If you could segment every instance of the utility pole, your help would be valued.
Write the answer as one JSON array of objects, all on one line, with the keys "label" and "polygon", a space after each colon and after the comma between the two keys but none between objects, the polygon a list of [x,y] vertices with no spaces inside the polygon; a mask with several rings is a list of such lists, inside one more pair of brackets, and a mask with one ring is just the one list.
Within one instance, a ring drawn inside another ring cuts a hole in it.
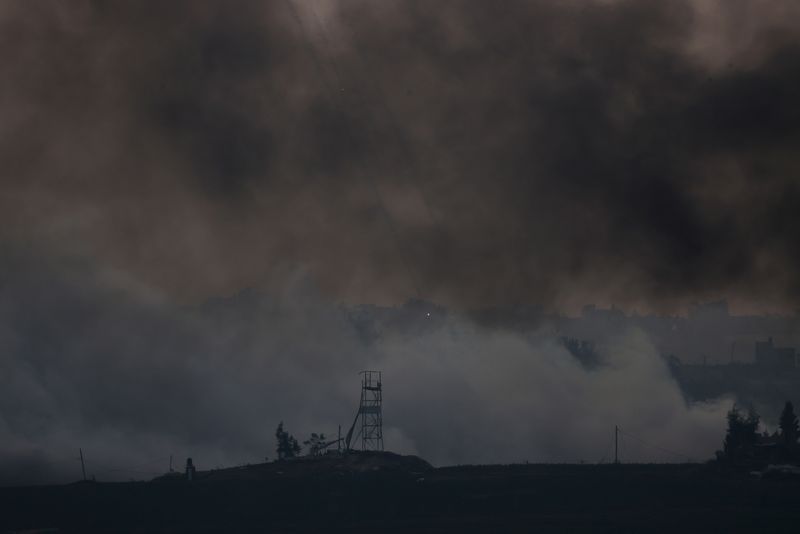
[{"label": "utility pole", "polygon": [[341,425],[338,425],[337,448],[339,454],[341,454],[342,445],[341,430]]},{"label": "utility pole", "polygon": [[616,424],[615,427],[615,458],[614,462],[615,464],[619,464],[618,450],[618,442],[619,428]]},{"label": "utility pole", "polygon": [[82,448],[79,448],[79,449],[81,464],[82,469],[83,481],[87,480],[86,476],[84,458],[82,450]]}]

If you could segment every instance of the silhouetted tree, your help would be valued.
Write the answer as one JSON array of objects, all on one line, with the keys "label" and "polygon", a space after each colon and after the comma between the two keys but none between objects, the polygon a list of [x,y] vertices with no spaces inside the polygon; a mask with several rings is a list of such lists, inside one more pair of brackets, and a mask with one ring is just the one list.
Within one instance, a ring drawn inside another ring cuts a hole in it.
[{"label": "silhouetted tree", "polygon": [[798,418],[794,412],[792,403],[787,401],[781,414],[779,424],[781,432],[781,436],[783,445],[788,448],[796,447],[799,434],[800,434],[800,427],[798,424]]},{"label": "silhouetted tree", "polygon": [[300,453],[301,448],[296,439],[284,430],[282,420],[276,430],[277,449],[278,458],[279,460],[296,457]]},{"label": "silhouetted tree", "polygon": [[310,438],[302,443],[309,447],[309,455],[314,456],[320,455],[324,451],[326,439],[324,434],[320,434],[312,433]]},{"label": "silhouetted tree", "polygon": [[760,420],[759,415],[751,409],[746,417],[742,415],[738,408],[735,406],[727,413],[728,427],[726,437],[724,443],[724,455],[731,460],[753,455],[754,447],[757,441],[757,430]]}]

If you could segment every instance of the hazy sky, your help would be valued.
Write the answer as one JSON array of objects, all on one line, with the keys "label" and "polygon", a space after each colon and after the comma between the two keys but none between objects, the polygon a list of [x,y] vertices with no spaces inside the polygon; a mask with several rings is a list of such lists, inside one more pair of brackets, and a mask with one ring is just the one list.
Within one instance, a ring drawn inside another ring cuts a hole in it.
[{"label": "hazy sky", "polygon": [[[590,302],[666,312],[683,311],[689,302],[728,297],[736,310],[795,311],[800,303],[800,24],[800,4],[794,0],[485,0],[45,1],[0,2],[0,420],[0,483],[75,478],[74,449],[85,447],[95,464],[129,465],[170,454],[195,455],[201,468],[271,456],[273,427],[282,419],[300,437],[350,422],[357,397],[357,371],[369,364],[387,372],[387,443],[395,450],[418,453],[436,462],[601,460],[616,423],[653,442],[706,459],[719,444],[730,399],[688,407],[650,342],[639,332],[629,332],[611,344],[604,369],[587,372],[547,335],[535,340],[480,328],[455,314],[438,331],[364,347],[336,303],[399,303],[416,296],[460,309],[525,301],[568,312]],[[208,308],[207,299],[235,295],[245,288],[261,288]]]},{"label": "hazy sky", "polygon": [[14,284],[3,288],[0,317],[0,485],[73,481],[81,475],[76,451],[84,449],[89,473],[99,480],[147,479],[166,471],[171,453],[179,467],[190,456],[200,470],[275,459],[274,431],[279,421],[302,441],[315,431],[334,437],[340,424],[346,434],[356,412],[360,390],[358,371],[369,367],[383,371],[384,434],[387,450],[419,455],[436,465],[475,463],[612,461],[615,424],[628,433],[620,439],[623,461],[706,461],[721,445],[731,397],[688,406],[656,349],[642,332],[630,331],[613,338],[598,370],[587,370],[545,331],[526,336],[504,330],[490,331],[454,314],[433,328],[417,328],[407,333],[387,331],[378,344],[365,344],[338,305],[321,296],[307,277],[297,277],[272,297],[250,291],[209,302],[200,308],[182,309],[143,295],[76,263],[56,272],[20,259],[1,273]]},{"label": "hazy sky", "polygon": [[711,1],[436,1],[276,0],[270,1],[76,2],[4,2],[0,9],[3,79],[0,83],[0,146],[2,239],[55,259],[74,256],[185,303],[250,287],[280,286],[299,267],[311,272],[327,295],[353,302],[399,302],[416,295],[457,307],[530,300],[567,311],[589,301],[668,311],[680,310],[690,301],[728,296],[740,309],[796,309],[800,292],[800,185],[796,144],[800,122],[800,32],[797,3],[791,0]]}]

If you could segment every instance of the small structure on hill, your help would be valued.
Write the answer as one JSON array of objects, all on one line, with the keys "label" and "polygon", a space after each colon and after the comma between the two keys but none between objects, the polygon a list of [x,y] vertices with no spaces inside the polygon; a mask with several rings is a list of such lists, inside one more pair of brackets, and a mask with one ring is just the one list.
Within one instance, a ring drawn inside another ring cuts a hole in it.
[{"label": "small structure on hill", "polygon": [[[361,451],[384,451],[384,445],[382,431],[382,375],[380,371],[373,371],[367,370],[361,372],[361,394],[358,412],[345,438],[345,447],[346,451],[352,450],[351,445],[353,439],[361,438]],[[354,437],[354,432],[360,419],[361,424],[359,432]]]},{"label": "small structure on hill", "polygon": [[796,367],[796,358],[795,349],[791,347],[776,347],[773,342],[773,338],[770,336],[766,342],[756,342],[755,347],[755,360],[758,365],[771,368],[792,368]]}]

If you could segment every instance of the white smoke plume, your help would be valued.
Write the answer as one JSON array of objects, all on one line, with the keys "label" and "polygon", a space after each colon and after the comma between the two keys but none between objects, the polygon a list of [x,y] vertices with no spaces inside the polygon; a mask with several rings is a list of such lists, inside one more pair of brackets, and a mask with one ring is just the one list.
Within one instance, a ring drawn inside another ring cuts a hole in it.
[{"label": "white smoke plume", "polygon": [[622,427],[621,452],[624,461],[679,461],[708,459],[721,444],[728,401],[688,406],[664,363],[642,333],[634,330],[610,345],[602,366],[588,371],[555,341],[555,335],[542,331],[528,336],[484,329],[457,315],[435,318],[421,317],[415,330],[386,334],[374,343],[364,343],[343,307],[322,297],[304,275],[281,294],[270,295],[249,291],[191,308],[177,308],[152,295],[78,265],[67,275],[21,263],[4,271],[7,282],[0,293],[2,328],[0,346],[0,484],[75,480],[79,475],[78,448],[86,453],[88,474],[103,480],[149,477],[165,470],[171,453],[176,465],[190,455],[200,469],[263,461],[264,457],[274,457],[274,429],[280,421],[302,441],[313,431],[334,437],[340,423],[345,433],[358,405],[360,369],[374,368],[383,371],[386,449],[423,456],[436,465],[471,463],[612,461],[614,424]]}]

